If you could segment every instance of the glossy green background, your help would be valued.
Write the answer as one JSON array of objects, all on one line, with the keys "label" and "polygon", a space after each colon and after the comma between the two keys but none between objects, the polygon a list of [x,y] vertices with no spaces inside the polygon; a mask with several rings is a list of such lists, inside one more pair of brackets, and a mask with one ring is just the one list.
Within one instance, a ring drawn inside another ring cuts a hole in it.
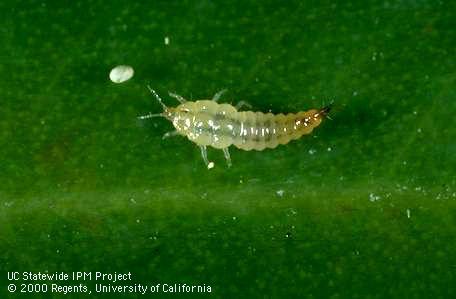
[{"label": "glossy green background", "polygon": [[[1,1],[0,6],[0,231],[0,297],[13,298],[18,294],[7,293],[7,271],[79,271],[132,272],[134,284],[178,283],[211,285],[213,298],[447,298],[456,297],[456,138],[455,5],[448,1],[199,1],[151,1],[145,5],[133,1]],[[171,106],[177,103],[165,94],[170,90],[192,99],[210,98],[218,89],[229,88],[223,102],[249,101],[255,111],[292,112],[318,107],[334,100],[333,121],[325,121],[312,135],[273,150],[246,152],[231,148],[234,167],[227,169],[221,151],[209,150],[209,158],[217,166],[208,172],[201,159],[198,148],[183,138],[160,139],[172,126],[165,119],[138,122],[135,117],[161,108],[147,91],[146,84],[151,84]],[[109,69],[118,64],[131,64],[136,72],[133,79],[119,86],[108,81]],[[65,298],[89,297],[76,293]],[[42,298],[63,297],[48,293]]]}]

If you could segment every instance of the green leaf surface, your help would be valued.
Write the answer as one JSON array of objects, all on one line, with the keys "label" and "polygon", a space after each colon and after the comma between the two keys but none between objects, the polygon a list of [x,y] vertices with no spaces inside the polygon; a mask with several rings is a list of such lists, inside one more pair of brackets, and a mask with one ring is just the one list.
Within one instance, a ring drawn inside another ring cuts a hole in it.
[{"label": "green leaf surface", "polygon": [[[456,297],[456,6],[450,1],[186,1],[151,1],[147,2],[97,1],[1,1],[0,6],[0,230],[0,298],[61,298],[63,294],[54,292],[26,294],[8,291],[7,271],[132,273],[132,281],[53,281],[60,285],[86,284],[93,294],[70,293],[64,298],[141,297],[140,293],[96,293],[95,284],[128,285],[184,284],[210,286],[214,298],[448,298]],[[334,100],[332,120],[325,120],[312,134],[275,149],[249,152],[231,148],[233,167],[227,168],[221,150],[209,149],[209,158],[216,166],[210,170],[206,169],[197,146],[181,136],[162,140],[162,135],[173,127],[166,119],[136,120],[139,115],[162,110],[145,86],[149,83],[171,107],[178,103],[167,95],[170,90],[192,100],[207,99],[223,88],[229,89],[220,102],[248,101],[255,111],[286,113],[318,108]],[[108,81],[109,70],[120,63],[133,66],[136,75],[129,81],[118,85]],[[161,290],[150,297],[201,298],[205,293],[165,293]]]}]

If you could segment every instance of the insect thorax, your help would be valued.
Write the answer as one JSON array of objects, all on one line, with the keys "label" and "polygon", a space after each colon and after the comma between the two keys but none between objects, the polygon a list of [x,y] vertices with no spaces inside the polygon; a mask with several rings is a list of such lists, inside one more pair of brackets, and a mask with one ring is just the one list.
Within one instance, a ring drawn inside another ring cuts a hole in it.
[{"label": "insect thorax", "polygon": [[218,148],[224,148],[231,145],[233,132],[230,117],[230,116],[237,111],[231,105],[225,104],[218,104],[212,101],[206,101],[188,102],[180,105],[174,109],[171,119],[175,128],[179,133],[188,137],[188,139],[200,145],[209,145]]}]

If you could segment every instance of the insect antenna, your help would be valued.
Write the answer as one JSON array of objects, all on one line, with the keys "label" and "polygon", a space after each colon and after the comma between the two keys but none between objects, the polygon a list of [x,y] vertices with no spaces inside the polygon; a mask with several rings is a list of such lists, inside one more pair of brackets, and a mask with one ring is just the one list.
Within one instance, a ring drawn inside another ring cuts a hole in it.
[{"label": "insect antenna", "polygon": [[168,108],[163,102],[163,101],[156,92],[155,90],[150,87],[150,85],[147,85],[147,87],[151,93],[155,96],[157,100],[161,105],[165,111],[169,109]]},{"label": "insect antenna", "polygon": [[146,115],[138,116],[137,119],[141,120],[153,118],[158,117],[166,117],[166,113],[169,109],[168,108],[163,102],[162,100],[156,92],[155,90],[150,87],[150,85],[147,85],[147,87],[151,93],[155,96],[157,100],[161,105],[163,107],[164,113],[160,113],[156,114],[150,113]]}]

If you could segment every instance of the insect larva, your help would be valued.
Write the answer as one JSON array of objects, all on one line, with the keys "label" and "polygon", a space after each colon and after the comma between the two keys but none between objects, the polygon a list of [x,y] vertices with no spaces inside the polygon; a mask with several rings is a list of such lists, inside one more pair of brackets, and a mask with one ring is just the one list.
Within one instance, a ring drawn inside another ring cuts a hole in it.
[{"label": "insect larva", "polygon": [[331,107],[327,106],[321,109],[313,109],[303,112],[276,115],[269,113],[246,111],[238,111],[241,106],[245,106],[246,102],[241,102],[235,107],[229,104],[220,104],[216,102],[226,90],[219,91],[211,100],[188,101],[173,92],[168,94],[176,99],[181,103],[176,107],[167,107],[155,91],[148,86],[149,89],[154,95],[163,108],[163,112],[158,114],[150,114],[138,117],[143,120],[154,117],[164,117],[173,123],[176,130],[165,134],[164,138],[177,135],[185,136],[200,147],[202,158],[208,167],[209,163],[207,156],[207,145],[223,150],[225,158],[229,167],[232,165],[228,147],[232,145],[243,150],[256,150],[260,151],[266,148],[274,148],[281,144],[285,144],[302,136],[311,133],[313,129],[317,127],[329,112]]}]

